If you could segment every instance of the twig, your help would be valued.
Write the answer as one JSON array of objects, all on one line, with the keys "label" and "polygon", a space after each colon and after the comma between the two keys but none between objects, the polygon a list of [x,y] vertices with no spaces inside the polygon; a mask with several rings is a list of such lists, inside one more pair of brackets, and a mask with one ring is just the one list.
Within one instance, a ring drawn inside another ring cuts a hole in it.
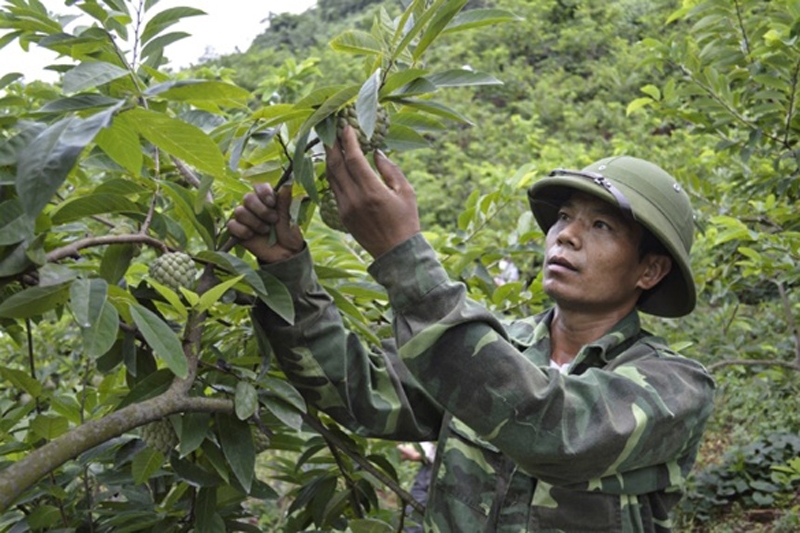
[{"label": "twig", "polygon": [[421,514],[425,514],[425,506],[419,502],[409,493],[402,488],[392,479],[359,454],[354,451],[337,435],[324,426],[324,424],[316,417],[308,413],[301,413],[303,420],[316,431],[325,438],[330,441],[339,449],[390,489],[405,503],[411,506]]},{"label": "twig", "polygon": [[795,349],[794,363],[800,370],[800,333],[793,315],[791,302],[790,304],[784,285],[779,281],[775,281],[776,286],[777,285],[786,316],[787,323],[794,339]]},{"label": "twig", "polygon": [[763,360],[741,359],[739,360],[728,360],[715,363],[707,367],[708,371],[712,372],[724,367],[731,366],[770,366],[786,368],[791,370],[800,371],[800,365],[793,362],[789,362],[778,360]]}]

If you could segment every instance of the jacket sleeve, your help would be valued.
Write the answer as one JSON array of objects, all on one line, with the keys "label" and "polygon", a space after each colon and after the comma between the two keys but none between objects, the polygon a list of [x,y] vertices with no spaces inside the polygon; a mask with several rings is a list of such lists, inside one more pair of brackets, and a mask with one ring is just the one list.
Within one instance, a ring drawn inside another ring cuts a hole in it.
[{"label": "jacket sleeve", "polygon": [[284,283],[292,295],[296,321],[290,325],[261,302],[254,307],[253,316],[265,333],[281,368],[310,404],[325,412],[349,429],[364,436],[410,441],[435,440],[442,420],[442,410],[419,385],[399,361],[393,339],[387,340],[381,348],[368,349],[357,336],[344,327],[341,316],[331,297],[319,283],[314,271],[308,247],[300,254],[282,262],[261,266]]},{"label": "jacket sleeve", "polygon": [[535,365],[509,341],[503,327],[489,311],[467,298],[463,284],[450,282],[432,250],[420,235],[378,259],[370,268],[371,275],[387,289],[395,315],[394,324],[400,356],[410,372],[440,405],[509,457],[524,471],[551,484],[591,487],[591,480],[612,480],[623,472],[629,479],[655,465],[676,464],[676,458],[692,454],[712,407],[713,383],[701,365],[672,353],[647,348],[647,355],[622,360],[613,367],[591,369],[579,375],[565,375]]}]

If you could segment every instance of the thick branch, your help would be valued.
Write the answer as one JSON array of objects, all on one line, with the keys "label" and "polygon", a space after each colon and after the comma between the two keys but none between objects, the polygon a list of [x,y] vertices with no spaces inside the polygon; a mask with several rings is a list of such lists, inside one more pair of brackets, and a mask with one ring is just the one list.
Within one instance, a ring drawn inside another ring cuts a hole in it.
[{"label": "thick branch", "polygon": [[54,250],[47,254],[47,262],[54,262],[64,258],[76,255],[80,249],[111,244],[132,243],[145,243],[153,247],[166,251],[168,248],[164,243],[150,236],[139,234],[130,234],[128,235],[107,235],[96,237],[89,237],[75,241],[63,247]]},{"label": "thick branch", "polygon": [[130,405],[113,413],[78,426],[71,431],[35,450],[0,473],[0,512],[4,511],[23,493],[45,475],[72,459],[102,443],[144,424],[155,421],[172,414],[187,412],[233,413],[234,407],[232,401],[224,399],[182,396],[171,390],[154,398]]}]

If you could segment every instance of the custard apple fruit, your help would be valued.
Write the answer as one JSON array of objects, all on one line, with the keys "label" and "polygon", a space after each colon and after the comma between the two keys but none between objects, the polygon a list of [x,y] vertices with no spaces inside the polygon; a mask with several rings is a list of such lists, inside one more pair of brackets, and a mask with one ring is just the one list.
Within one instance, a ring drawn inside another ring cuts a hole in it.
[{"label": "custard apple fruit", "polygon": [[344,225],[339,215],[337,201],[331,189],[327,189],[322,192],[319,204],[319,209],[321,220],[329,227],[333,229],[344,233],[348,233],[347,229]]},{"label": "custard apple fruit", "polygon": [[170,452],[178,443],[178,438],[170,422],[166,419],[162,419],[148,424],[144,426],[141,431],[141,437],[147,446],[155,450],[160,451],[163,455],[167,456]]},{"label": "custard apple fruit", "polygon": [[355,128],[360,146],[364,153],[368,153],[383,147],[384,143],[390,124],[389,114],[385,107],[379,105],[377,109],[377,116],[373,135],[368,139],[365,133],[359,124],[355,107],[352,103],[339,110],[337,114],[337,136],[341,137],[344,127],[348,124]]},{"label": "custard apple fruit", "polygon": [[269,437],[265,434],[258,428],[254,427],[252,430],[254,446],[256,454],[259,454],[269,449],[271,442]]},{"label": "custard apple fruit", "polygon": [[197,270],[191,256],[183,252],[173,252],[164,254],[157,258],[151,265],[149,269],[150,276],[156,281],[171,288],[176,292],[180,293],[180,286],[190,290],[194,287]]}]

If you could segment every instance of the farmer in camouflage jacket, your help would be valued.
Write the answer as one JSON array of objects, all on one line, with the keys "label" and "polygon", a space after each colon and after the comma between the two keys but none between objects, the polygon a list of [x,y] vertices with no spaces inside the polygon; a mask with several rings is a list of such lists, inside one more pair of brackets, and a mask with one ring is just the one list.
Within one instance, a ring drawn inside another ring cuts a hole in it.
[{"label": "farmer in camouflage jacket", "polygon": [[[395,338],[379,353],[369,350],[343,324],[339,311],[315,278],[310,253],[297,227],[289,222],[290,187],[275,194],[269,186],[257,185],[236,210],[228,229],[292,292],[297,320],[292,326],[262,305],[253,312],[267,334],[284,371],[309,401],[358,434],[405,441],[438,440],[430,497],[424,522],[426,531],[666,532],[671,528],[669,512],[680,497],[682,483],[694,462],[703,428],[712,408],[714,383],[701,365],[672,351],[664,341],[641,330],[638,311],[673,318],[691,312],[696,301],[689,260],[693,217],[687,196],[671,176],[653,164],[629,156],[604,159],[582,170],[557,170],[533,184],[528,195],[535,218],[546,234],[543,286],[556,306],[536,316],[506,323],[467,297],[464,285],[450,280],[420,230],[414,191],[400,170],[380,152],[375,153],[376,175],[360,150],[352,128],[345,129],[342,139],[327,150],[327,173],[342,219],[355,239],[376,259],[368,272],[386,288],[393,309]],[[278,241],[267,239],[274,226]]]}]

